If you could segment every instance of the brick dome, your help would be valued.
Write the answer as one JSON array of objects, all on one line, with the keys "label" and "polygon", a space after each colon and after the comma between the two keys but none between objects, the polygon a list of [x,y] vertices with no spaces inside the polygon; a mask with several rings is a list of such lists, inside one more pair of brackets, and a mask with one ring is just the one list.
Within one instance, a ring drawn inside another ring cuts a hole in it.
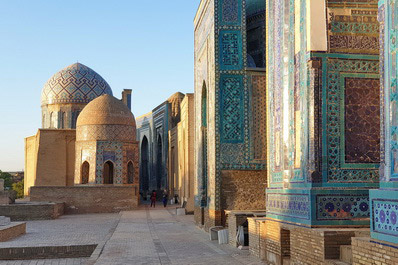
[{"label": "brick dome", "polygon": [[110,95],[103,95],[88,103],[80,114],[77,120],[77,141],[92,140],[110,140],[131,141],[135,141],[136,133],[136,124],[134,116],[128,107],[121,101]]}]

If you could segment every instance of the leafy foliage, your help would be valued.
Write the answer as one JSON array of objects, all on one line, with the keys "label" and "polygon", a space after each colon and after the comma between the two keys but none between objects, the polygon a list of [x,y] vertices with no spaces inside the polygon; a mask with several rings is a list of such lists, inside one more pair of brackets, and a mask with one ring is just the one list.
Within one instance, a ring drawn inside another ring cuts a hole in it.
[{"label": "leafy foliage", "polygon": [[18,198],[23,198],[24,196],[24,180],[17,182],[12,184],[12,189],[17,192],[17,198],[20,199]]},{"label": "leafy foliage", "polygon": [[12,188],[12,175],[6,172],[2,172],[0,169],[0,178],[3,179],[4,179],[4,187],[7,191],[8,190]]}]

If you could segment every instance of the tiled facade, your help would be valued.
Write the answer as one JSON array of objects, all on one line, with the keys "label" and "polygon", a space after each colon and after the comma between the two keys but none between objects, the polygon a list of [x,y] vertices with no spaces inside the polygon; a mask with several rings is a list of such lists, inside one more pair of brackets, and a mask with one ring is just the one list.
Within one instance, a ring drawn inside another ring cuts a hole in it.
[{"label": "tiled facade", "polygon": [[[195,25],[195,111],[197,118],[195,122],[195,182],[195,214],[198,225],[205,224],[206,230],[210,226],[219,225],[226,222],[223,210],[264,209],[264,190],[266,186],[265,161],[266,132],[265,127],[265,92],[265,47],[264,43],[265,29],[265,1],[214,0],[202,0],[194,21]],[[249,194],[253,197],[245,201],[234,197],[234,191],[239,192],[244,185],[244,193]],[[254,182],[260,185],[249,185]]]},{"label": "tiled facade", "polygon": [[169,184],[169,191],[170,196],[178,195],[181,202],[186,202],[186,211],[190,213],[194,212],[194,170],[193,166],[194,148],[194,94],[186,94],[181,103],[181,107],[180,122],[174,128],[169,131],[169,164],[168,168]]},{"label": "tiled facade", "polygon": [[267,56],[268,92],[268,117],[269,141],[268,150],[269,158],[267,200],[268,217],[312,226],[355,225],[369,225],[370,211],[368,189],[377,187],[379,178],[378,168],[380,160],[379,144],[380,116],[379,76],[377,8],[376,1],[343,1],[339,3],[332,1],[277,1],[268,1],[268,32],[267,39],[269,47]]},{"label": "tiled facade", "polygon": [[[76,144],[75,185],[81,184],[137,184],[139,181],[138,143],[135,139],[136,131],[135,119],[128,107],[122,102],[110,95],[104,95],[95,99],[84,108],[77,121],[76,138]],[[107,162],[112,163],[113,166],[111,183],[108,183],[104,178],[105,165]],[[87,163],[87,168],[85,169],[85,163]]]},{"label": "tiled facade", "polygon": [[164,102],[156,107],[149,113],[137,118],[137,141],[139,141],[140,147],[140,191],[144,199],[150,191],[155,190],[159,191],[158,193],[159,197],[165,189],[170,190],[168,165],[169,163],[169,131],[176,127],[180,121],[181,113],[181,103],[185,96],[184,94],[178,92],[174,94]]}]

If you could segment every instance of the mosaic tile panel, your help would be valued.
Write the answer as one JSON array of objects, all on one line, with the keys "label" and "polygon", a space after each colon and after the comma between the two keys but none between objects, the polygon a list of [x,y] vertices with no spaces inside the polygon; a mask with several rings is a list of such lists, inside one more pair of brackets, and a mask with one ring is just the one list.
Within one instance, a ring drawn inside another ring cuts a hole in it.
[{"label": "mosaic tile panel", "polygon": [[243,67],[242,45],[242,38],[241,31],[220,31],[219,35],[220,43],[220,68],[227,70],[237,70]]},{"label": "mosaic tile panel", "polygon": [[124,141],[131,141],[134,139],[131,135],[135,135],[135,130],[134,126],[128,125],[105,125],[107,126],[99,125],[85,125],[78,128],[79,132],[77,135],[77,141],[81,141],[94,140],[100,139]]},{"label": "mosaic tile panel", "polygon": [[369,199],[368,194],[358,195],[360,196],[353,195],[337,194],[339,195],[334,194],[332,195],[316,195],[317,215],[317,220],[347,220],[369,218],[370,214]]},{"label": "mosaic tile panel", "polygon": [[397,221],[398,211],[398,201],[394,200],[383,200],[373,199],[372,202],[372,207],[373,211],[372,218],[372,229],[373,231],[398,237],[398,225]]},{"label": "mosaic tile panel", "polygon": [[281,216],[290,217],[301,219],[310,219],[310,199],[309,195],[297,194],[287,194],[281,193],[277,194],[271,193],[267,193],[266,198],[266,204],[267,214],[276,214]]},{"label": "mosaic tile panel", "polygon": [[221,2],[221,6],[222,22],[226,22],[229,23],[233,22],[235,23],[239,22],[239,5],[238,0],[222,0],[224,1],[219,1]]},{"label": "mosaic tile panel", "polygon": [[[336,3],[328,3],[329,23],[329,31],[328,29],[329,37],[329,46],[330,52],[349,53],[379,54],[379,27],[377,19],[376,4],[377,3],[373,2],[373,11],[371,6],[365,4],[362,0],[360,4],[347,6],[345,5],[340,5]],[[341,14],[342,9],[344,9],[345,15]]]},{"label": "mosaic tile panel", "polygon": [[122,146],[123,148],[123,143],[107,141],[97,141],[96,162],[96,184],[103,184],[103,166],[106,161],[112,161],[114,165],[114,184],[123,184],[123,153]]},{"label": "mosaic tile panel", "polygon": [[[373,166],[365,168],[345,164],[345,149],[341,148],[345,138],[343,134],[344,128],[344,113],[350,114],[350,112],[345,112],[344,107],[341,103],[345,93],[345,87],[346,83],[342,77],[349,77],[360,74],[372,74],[377,75],[379,67],[379,62],[375,60],[364,60],[358,59],[354,60],[331,58],[327,59],[327,68],[323,70],[326,72],[327,76],[325,85],[327,88],[325,101],[327,105],[326,110],[323,114],[328,118],[325,121],[327,137],[324,141],[324,145],[327,150],[327,178],[329,182],[377,182],[379,178],[379,174],[378,169]],[[352,128],[357,125],[348,127],[348,139],[352,140],[350,135]],[[350,151],[351,156],[359,151],[355,149]],[[370,81],[370,85],[377,85],[377,81]],[[373,99],[372,103],[379,99],[379,96],[372,94],[377,97]],[[366,75],[362,75],[361,78],[366,78]],[[355,113],[351,116],[356,119]],[[366,101],[370,101],[369,96]],[[347,83],[349,85],[356,83]],[[348,123],[352,121],[345,121]],[[373,114],[377,114],[375,111]]]},{"label": "mosaic tile panel", "polygon": [[361,36],[330,36],[330,49],[336,51],[334,52],[338,52],[350,50],[359,50],[359,52],[368,51],[372,51],[377,50],[379,46],[379,42],[377,37]]},{"label": "mosaic tile panel", "polygon": [[243,141],[243,81],[241,76],[222,76],[220,79],[220,86],[221,115],[221,121],[220,130],[222,142],[227,143],[237,143]]},{"label": "mosaic tile panel", "polygon": [[266,158],[266,145],[267,141],[266,136],[267,132],[266,123],[266,76],[252,76],[252,99],[251,103],[252,119],[252,132],[253,154],[253,158],[263,160]]},{"label": "mosaic tile panel", "polygon": [[380,83],[379,79],[363,78],[345,78],[345,163],[380,163],[380,104],[379,89]]}]

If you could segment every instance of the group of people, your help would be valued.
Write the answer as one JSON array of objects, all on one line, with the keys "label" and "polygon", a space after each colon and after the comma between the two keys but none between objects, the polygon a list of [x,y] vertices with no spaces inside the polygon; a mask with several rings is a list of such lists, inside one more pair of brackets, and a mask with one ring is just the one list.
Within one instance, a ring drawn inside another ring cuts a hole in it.
[{"label": "group of people", "polygon": [[[157,198],[157,194],[155,190],[153,190],[150,197],[151,202],[151,206],[155,207]],[[165,208],[167,206],[168,198],[167,190],[164,190],[162,198],[162,201]]]}]

